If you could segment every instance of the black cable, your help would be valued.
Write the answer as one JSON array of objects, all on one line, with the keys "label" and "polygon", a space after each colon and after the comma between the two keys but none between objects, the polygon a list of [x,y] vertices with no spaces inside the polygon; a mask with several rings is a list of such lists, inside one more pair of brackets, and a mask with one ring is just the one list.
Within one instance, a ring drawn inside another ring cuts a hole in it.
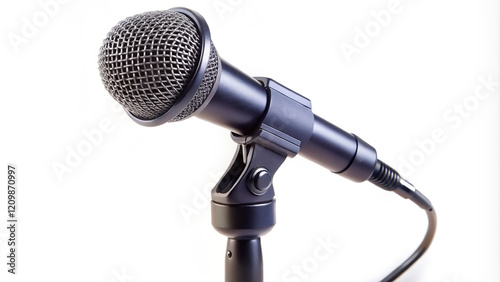
[{"label": "black cable", "polygon": [[409,199],[421,208],[425,210],[428,217],[428,227],[424,238],[421,243],[411,256],[382,280],[382,282],[393,281],[396,279],[416,262],[427,250],[431,244],[434,237],[437,226],[437,217],[434,209],[431,203],[424,195],[414,188],[412,184],[400,177],[399,173],[381,161],[378,160],[374,171],[369,181],[381,188],[389,191],[393,191],[405,199]]},{"label": "black cable", "polygon": [[428,226],[427,231],[423,240],[414,253],[399,266],[383,279],[382,282],[394,281],[396,279],[409,268],[424,254],[431,244],[436,230],[437,224],[437,219],[436,214],[434,210],[429,210],[431,211],[426,211],[428,218]]}]

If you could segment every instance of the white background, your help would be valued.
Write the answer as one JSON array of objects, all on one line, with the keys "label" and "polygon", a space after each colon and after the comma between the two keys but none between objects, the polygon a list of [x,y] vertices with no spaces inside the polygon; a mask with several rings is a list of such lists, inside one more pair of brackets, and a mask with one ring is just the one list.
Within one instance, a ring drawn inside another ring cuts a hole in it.
[{"label": "white background", "polygon": [[[438,230],[431,249],[399,281],[500,281],[499,215],[499,83],[486,92],[479,77],[499,82],[499,2],[491,1],[389,1],[257,1],[235,0],[186,1],[61,1],[44,10],[47,0],[3,1],[0,8],[2,93],[0,163],[4,169],[0,174],[0,226],[6,226],[6,166],[9,161],[18,165],[18,275],[7,274],[7,228],[0,228],[0,281],[223,281],[225,238],[211,228],[208,192],[228,165],[236,148],[227,131],[195,118],[150,129],[133,123],[112,100],[101,83],[97,65],[98,50],[108,31],[120,20],[141,12],[184,6],[197,10],[207,19],[218,54],[251,76],[269,76],[311,99],[315,113],[350,132],[354,132],[377,149],[380,158],[398,169],[407,162],[404,174],[434,203],[438,216]],[[410,254],[419,243],[426,229],[426,215],[410,202],[370,185],[350,182],[299,156],[286,162],[275,177],[278,222],[273,231],[263,238],[266,281],[374,281],[382,278]],[[104,121],[112,127],[79,161],[67,162],[68,153],[90,142],[83,132],[96,132]],[[335,242],[337,249],[320,263],[313,256],[320,239]],[[382,25],[374,20],[381,11],[393,11]],[[356,47],[356,53],[346,56],[340,46]],[[68,170],[58,176],[53,165],[66,165]],[[304,273],[303,279],[290,273],[294,267]],[[489,97],[474,97],[476,87]],[[443,136],[429,143],[436,129]],[[368,28],[370,34],[364,42],[359,38]],[[195,213],[187,216],[180,211],[188,207]],[[467,108],[461,115],[455,111],[465,103]],[[416,144],[428,142],[424,150]],[[395,4],[397,12],[387,8]]]}]

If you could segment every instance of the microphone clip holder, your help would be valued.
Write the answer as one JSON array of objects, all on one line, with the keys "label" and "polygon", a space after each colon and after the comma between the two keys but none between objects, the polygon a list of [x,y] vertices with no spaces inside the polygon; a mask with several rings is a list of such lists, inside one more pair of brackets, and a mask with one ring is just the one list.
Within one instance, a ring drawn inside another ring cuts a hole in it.
[{"label": "microphone clip holder", "polygon": [[268,233],[274,226],[276,222],[275,195],[272,181],[276,172],[287,157],[293,157],[299,152],[301,144],[307,141],[311,134],[314,118],[309,100],[269,79],[265,78],[257,78],[266,88],[269,97],[267,111],[258,129],[250,136],[243,136],[232,133],[232,139],[239,144],[231,164],[212,192],[211,210],[213,227],[220,233],[228,237],[225,262],[225,282],[263,282],[263,261],[260,237]]}]

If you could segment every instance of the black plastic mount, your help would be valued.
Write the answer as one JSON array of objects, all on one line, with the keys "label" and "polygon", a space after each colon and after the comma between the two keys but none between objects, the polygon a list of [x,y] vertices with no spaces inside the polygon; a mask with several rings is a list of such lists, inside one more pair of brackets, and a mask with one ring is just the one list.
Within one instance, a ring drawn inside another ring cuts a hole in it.
[{"label": "black plastic mount", "polygon": [[225,277],[225,282],[263,282],[263,264],[260,237],[266,234],[274,227],[276,220],[274,189],[272,181],[275,173],[287,157],[294,157],[299,151],[302,144],[308,140],[312,133],[314,121],[314,116],[311,110],[311,104],[309,100],[268,78],[257,78],[266,89],[268,97],[266,112],[258,128],[251,135],[243,136],[232,133],[233,140],[239,144],[231,164],[212,192],[212,224],[218,232],[228,237]]}]

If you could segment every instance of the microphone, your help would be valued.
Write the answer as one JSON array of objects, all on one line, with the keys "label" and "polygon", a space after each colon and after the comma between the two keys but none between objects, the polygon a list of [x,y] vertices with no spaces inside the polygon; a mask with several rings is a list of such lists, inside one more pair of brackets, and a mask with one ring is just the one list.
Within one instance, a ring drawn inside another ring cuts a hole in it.
[{"label": "microphone", "polygon": [[[310,107],[310,100],[271,80],[252,78],[220,58],[210,36],[209,28],[202,16],[193,11],[181,8],[176,8],[165,11],[148,12],[127,18],[116,25],[108,34],[102,45],[99,56],[99,69],[105,88],[125,109],[131,118],[138,123],[145,126],[155,126],[168,122],[174,122],[195,116],[226,128],[237,134],[250,135],[258,129],[268,109],[269,101],[269,87],[298,101],[298,112]],[[285,110],[274,118],[283,124],[296,124],[294,131],[301,131],[299,154],[330,170],[354,181],[359,182],[369,179],[385,189],[411,192],[412,187],[407,187],[402,184],[397,173],[392,168],[378,161],[375,149],[358,137],[348,133],[318,116],[308,113],[301,116],[291,109]]]},{"label": "microphone", "polygon": [[[142,13],[125,19],[112,28],[104,40],[98,59],[101,78],[106,89],[116,101],[120,103],[131,118],[140,125],[153,126],[179,121],[194,116],[229,129],[233,134],[233,138],[260,138],[273,145],[276,151],[289,157],[299,154],[331,171],[356,182],[369,181],[386,190],[393,191],[405,198],[409,199],[434,216],[432,205],[429,200],[399,175],[397,171],[378,159],[374,148],[355,135],[348,133],[318,116],[313,114],[310,100],[269,78],[252,78],[227,62],[220,57],[211,39],[208,25],[202,16],[196,12],[185,8],[175,8],[169,10]],[[430,234],[410,259],[391,277],[396,277],[404,271],[425,252],[435,231],[429,226]],[[431,227],[431,215],[429,221]]]}]

